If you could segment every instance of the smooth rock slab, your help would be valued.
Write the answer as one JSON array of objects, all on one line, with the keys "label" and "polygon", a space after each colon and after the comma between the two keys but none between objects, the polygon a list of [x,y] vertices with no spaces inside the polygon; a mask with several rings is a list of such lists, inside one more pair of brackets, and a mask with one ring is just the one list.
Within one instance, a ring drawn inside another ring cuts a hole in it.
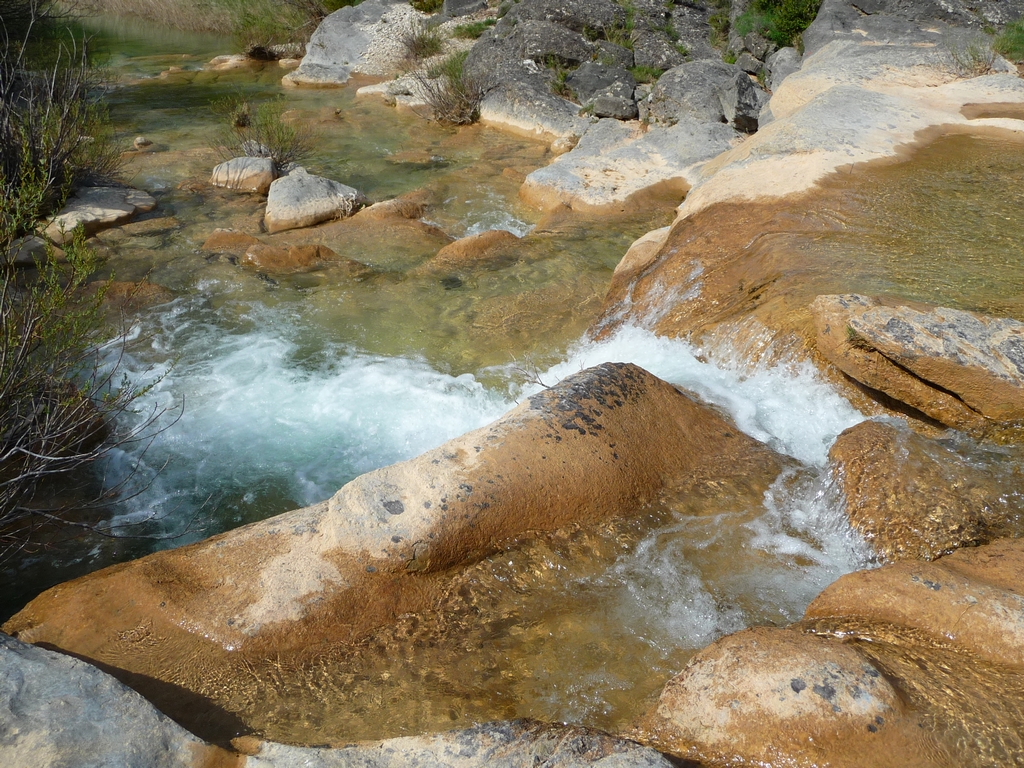
[{"label": "smooth rock slab", "polygon": [[352,187],[315,175],[294,172],[287,176],[276,180],[270,185],[264,221],[267,231],[271,233],[289,229],[308,227],[322,222],[344,217],[352,214],[366,203],[365,196]]},{"label": "smooth rock slab", "polygon": [[1005,318],[995,318],[948,308],[917,309],[907,306],[886,306],[872,298],[851,294],[819,297],[810,306],[818,331],[818,349],[845,373],[872,388],[877,389],[947,425],[963,429],[984,430],[984,419],[1013,423],[1024,420],[1024,323]]},{"label": "smooth rock slab", "polygon": [[272,183],[277,177],[275,165],[272,159],[268,157],[237,157],[220,164],[214,168],[211,176],[210,183],[215,186],[242,191],[263,194],[267,193]]},{"label": "smooth rock slab", "polygon": [[156,200],[146,192],[137,189],[116,187],[84,187],[77,190],[45,230],[46,236],[59,246],[70,240],[76,227],[81,226],[87,237],[101,230],[128,222],[135,214],[151,211],[156,207]]},{"label": "smooth rock slab", "polygon": [[531,173],[519,192],[523,199],[539,207],[550,208],[563,204],[581,210],[623,205],[632,196],[657,185],[668,183],[676,184],[681,198],[686,187],[697,177],[699,165],[731,147],[740,134],[726,124],[701,122],[685,117],[671,127],[653,126],[645,132],[638,124],[603,118],[588,131],[572,151],[559,157],[552,163]]},{"label": "smooth rock slab", "polygon": [[218,751],[202,742],[159,712],[140,695],[93,666],[77,659],[20,642],[0,633],[0,763],[7,768],[188,768],[201,765]]}]

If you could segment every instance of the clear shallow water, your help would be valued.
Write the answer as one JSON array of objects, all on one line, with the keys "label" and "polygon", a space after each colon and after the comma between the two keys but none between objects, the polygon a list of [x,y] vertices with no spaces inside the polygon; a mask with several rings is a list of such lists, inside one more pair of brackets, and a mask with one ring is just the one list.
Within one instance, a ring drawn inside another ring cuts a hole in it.
[{"label": "clear shallow water", "polygon": [[[671,498],[606,526],[538,540],[467,570],[443,611],[383,632],[375,643],[295,666],[286,677],[252,673],[248,684],[220,689],[227,706],[259,732],[287,741],[317,743],[412,732],[495,717],[527,716],[622,728],[694,651],[720,635],[750,624],[793,621],[818,591],[840,575],[865,563],[866,554],[843,520],[824,468],[827,449],[838,432],[862,419],[807,367],[782,365],[754,370],[726,363],[730,350],[703,350],[630,327],[599,343],[579,339],[597,312],[615,265],[635,237],[672,220],[672,204],[626,219],[543,219],[517,202],[518,175],[551,160],[544,146],[478,127],[453,132],[355,96],[352,88],[318,92],[280,90],[277,65],[226,74],[196,71],[220,43],[205,40],[188,60],[168,44],[150,57],[137,29],[113,44],[112,67],[124,84],[109,95],[111,115],[128,136],[146,134],[158,150],[131,157],[134,183],[156,194],[160,207],[145,219],[166,223],[144,232],[114,229],[96,240],[108,273],[122,280],[148,279],[171,290],[172,300],[140,312],[125,369],[151,387],[139,403],[142,414],[184,402],[184,411],[142,452],[125,453],[105,469],[113,479],[138,463],[137,495],[113,511],[114,522],[151,521],[143,529],[160,534],[186,533],[170,540],[118,540],[67,548],[25,563],[23,584],[43,585],[162,547],[175,546],[322,499],[362,472],[405,459],[496,418],[534,390],[601,361],[632,362],[693,391],[731,416],[744,431],[802,462],[804,468],[780,478],[765,497]],[[323,133],[309,168],[360,188],[374,199],[425,189],[433,201],[426,218],[440,230],[332,225],[321,230],[327,246],[372,268],[360,278],[331,267],[307,273],[262,276],[199,250],[216,226],[258,233],[262,200],[205,187],[220,128],[208,102],[237,91],[260,97],[283,97],[296,118],[317,124]],[[495,227],[525,236],[513,259],[446,280],[417,271],[448,239]],[[177,60],[184,71],[154,78]]]}]

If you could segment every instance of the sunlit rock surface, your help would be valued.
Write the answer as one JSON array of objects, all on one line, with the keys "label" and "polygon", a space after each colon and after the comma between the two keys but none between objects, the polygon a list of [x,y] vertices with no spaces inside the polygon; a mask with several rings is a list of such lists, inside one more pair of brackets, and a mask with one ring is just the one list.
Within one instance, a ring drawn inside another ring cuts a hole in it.
[{"label": "sunlit rock surface", "polygon": [[579,373],[532,397],[492,425],[459,437],[417,458],[365,474],[345,486],[329,501],[250,525],[190,546],[154,554],[56,587],[39,596],[4,627],[24,641],[43,642],[107,664],[182,722],[194,722],[201,714],[171,683],[216,699],[231,692],[209,675],[237,652],[259,665],[266,656],[314,650],[318,643],[350,643],[404,615],[427,609],[447,585],[446,572],[511,546],[524,535],[631,514],[666,489],[678,495],[738,477],[765,490],[788,461],[733,427],[710,409],[634,365],[606,364]]},{"label": "sunlit rock surface", "polygon": [[51,221],[45,231],[47,238],[59,245],[69,241],[75,228],[81,226],[86,236],[130,221],[135,214],[151,211],[156,207],[156,200],[145,191],[124,187],[81,187],[69,198],[64,208]]},{"label": "sunlit rock surface", "polygon": [[272,233],[284,230],[306,227],[350,215],[365,204],[366,199],[358,190],[335,181],[303,172],[294,173],[276,180],[269,187],[264,223],[268,232]]},{"label": "sunlit rock surface", "polygon": [[661,749],[711,765],[742,764],[861,766],[991,766],[1016,764],[1024,752],[1024,662],[1022,638],[1024,546],[1019,540],[1003,540],[983,547],[964,549],[933,563],[903,562],[871,571],[859,571],[840,578],[810,605],[804,620],[788,628],[756,628],[728,636],[704,649],[667,685],[640,732]]},{"label": "sunlit rock surface", "polygon": [[213,170],[210,181],[211,185],[242,191],[266,194],[272,183],[277,177],[274,161],[268,157],[236,157],[218,165]]}]

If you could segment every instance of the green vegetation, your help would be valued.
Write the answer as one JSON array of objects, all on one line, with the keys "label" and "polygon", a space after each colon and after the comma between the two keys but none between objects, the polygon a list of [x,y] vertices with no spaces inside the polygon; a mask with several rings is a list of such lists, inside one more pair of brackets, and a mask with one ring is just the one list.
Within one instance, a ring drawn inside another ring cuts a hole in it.
[{"label": "green vegetation", "polygon": [[434,56],[441,52],[444,47],[444,39],[436,29],[421,25],[410,29],[403,34],[401,42],[409,58],[416,61]]},{"label": "green vegetation", "polygon": [[426,13],[431,14],[440,11],[443,5],[443,0],[410,0],[410,5],[414,8],[422,13]]},{"label": "green vegetation", "polygon": [[727,45],[730,26],[729,12],[730,8],[730,4],[729,0],[712,0],[711,5],[717,10],[709,16],[708,20],[711,30],[709,37],[709,42],[713,47],[721,49]]},{"label": "green vegetation", "polygon": [[1024,61],[1024,20],[1019,20],[1006,25],[1001,34],[997,36],[993,43],[994,50],[1005,57],[1015,62]]},{"label": "green vegetation", "polygon": [[226,158],[239,157],[269,157],[279,168],[293,162],[300,162],[312,155],[318,134],[304,123],[288,123],[282,120],[284,102],[277,99],[254,102],[237,95],[213,104],[213,110],[228,117],[229,127],[221,137],[222,152]]},{"label": "green vegetation", "polygon": [[495,25],[497,21],[495,18],[488,18],[481,21],[464,24],[456,26],[453,32],[454,37],[462,39],[477,39],[489,28]]},{"label": "green vegetation", "polygon": [[664,70],[658,68],[646,66],[636,66],[629,69],[637,83],[641,84],[648,83],[654,83],[664,74]]},{"label": "green vegetation", "polygon": [[[97,84],[88,66],[85,42],[61,31],[48,13],[53,7],[33,0],[3,0],[0,4],[10,34],[0,40],[0,562],[39,542],[42,533],[70,528],[95,529],[87,510],[110,499],[118,489],[103,489],[85,470],[120,444],[144,438],[139,432],[109,433],[118,414],[130,408],[141,392],[126,380],[116,381],[117,366],[103,366],[96,348],[110,336],[100,311],[105,288],[91,292],[86,285],[97,263],[80,230],[64,245],[63,261],[58,262],[49,246],[34,270],[16,267],[8,256],[28,237],[36,235],[42,220],[61,208],[73,187],[83,182],[113,182],[121,156],[102,111],[92,99]],[[145,419],[144,431],[154,422]]]},{"label": "green vegetation", "polygon": [[465,125],[476,121],[479,117],[479,105],[482,98],[482,89],[478,83],[466,73],[464,65],[469,51],[463,51],[448,57],[428,70],[425,74],[419,73],[415,75],[425,99],[431,108],[436,121],[451,125]]},{"label": "green vegetation", "polygon": [[943,43],[949,53],[953,68],[957,74],[967,77],[976,77],[990,72],[994,63],[996,54],[993,48],[993,43],[987,36],[969,33],[965,36],[960,36],[948,31],[943,37]]},{"label": "green vegetation", "polygon": [[798,45],[800,34],[813,22],[822,0],[753,0],[750,8],[736,19],[736,32],[741,36],[756,31],[781,47]]}]

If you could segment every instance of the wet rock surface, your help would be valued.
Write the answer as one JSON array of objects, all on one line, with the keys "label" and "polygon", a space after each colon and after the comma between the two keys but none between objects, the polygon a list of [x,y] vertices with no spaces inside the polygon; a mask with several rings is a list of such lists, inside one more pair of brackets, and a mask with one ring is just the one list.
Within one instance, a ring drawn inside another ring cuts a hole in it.
[{"label": "wet rock surface", "polygon": [[908,306],[887,306],[874,299],[858,295],[820,296],[809,307],[815,318],[819,351],[845,373],[860,382],[914,408],[948,426],[984,433],[998,422],[1017,423],[1024,417],[1024,324],[1005,318],[994,318],[947,308],[916,308]]},{"label": "wet rock surface", "polygon": [[669,683],[639,733],[662,750],[707,764],[774,764],[852,766],[987,766],[1015,764],[1024,749],[1020,728],[1024,715],[1024,670],[1020,648],[1021,595],[1017,592],[1024,547],[1019,540],[1003,540],[987,546],[961,550],[934,563],[901,563],[843,576],[810,605],[804,620],[788,628],[754,628],[721,639],[698,654],[683,672]]},{"label": "wet rock surface", "polygon": [[[345,486],[329,501],[245,527],[181,549],[162,552],[55,587],[34,600],[5,627],[25,641],[42,642],[102,662],[178,720],[205,735],[233,727],[220,708],[238,686],[229,682],[231,668],[239,672],[238,685],[252,676],[243,669],[270,655],[309,653],[321,643],[351,643],[407,614],[427,609],[447,582],[447,572],[513,545],[522,536],[630,513],[667,489],[677,494],[737,475],[765,489],[788,461],[735,429],[713,411],[635,366],[606,364],[574,376],[534,396],[494,424],[461,437],[408,462],[369,472]],[[200,709],[180,691],[192,691],[206,705]]]},{"label": "wet rock surface", "polygon": [[1015,467],[1014,450],[991,450],[923,437],[896,421],[866,421],[840,434],[829,453],[852,526],[860,532],[883,560],[921,559],[931,560],[965,546],[973,546],[1016,534],[1020,531],[1024,481]]}]

